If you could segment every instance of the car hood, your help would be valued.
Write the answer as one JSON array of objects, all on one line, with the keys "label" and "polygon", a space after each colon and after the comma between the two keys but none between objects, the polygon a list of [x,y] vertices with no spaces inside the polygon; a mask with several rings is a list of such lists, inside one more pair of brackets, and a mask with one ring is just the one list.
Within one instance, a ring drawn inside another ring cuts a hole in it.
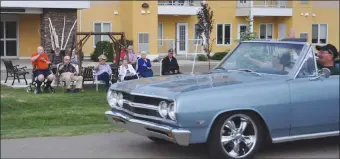
[{"label": "car hood", "polygon": [[282,79],[282,80],[287,78],[285,76],[269,75],[264,74],[258,75],[250,72],[230,71],[225,71],[221,72],[212,72],[204,73],[186,74],[166,76],[162,76],[147,78],[143,78],[135,80],[127,81],[120,82],[112,85],[110,89],[127,92],[133,94],[141,94],[151,96],[169,98],[171,99],[178,94],[216,87],[221,87],[252,82],[261,82],[265,81]]}]

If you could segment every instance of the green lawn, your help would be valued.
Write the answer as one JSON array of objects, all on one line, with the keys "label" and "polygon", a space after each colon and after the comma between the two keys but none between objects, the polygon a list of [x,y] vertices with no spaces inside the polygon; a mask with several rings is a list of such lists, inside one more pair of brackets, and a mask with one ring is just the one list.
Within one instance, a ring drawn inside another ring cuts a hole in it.
[{"label": "green lawn", "polygon": [[103,132],[122,131],[124,129],[112,126],[105,117],[104,112],[109,109],[109,107],[106,101],[106,96],[104,91],[96,92],[93,88],[85,89],[85,91],[77,94],[66,94],[59,90],[54,94],[47,93],[36,95],[32,93],[28,93],[23,89],[15,89],[2,85],[1,86],[1,138],[18,138],[44,136],[69,136]]}]

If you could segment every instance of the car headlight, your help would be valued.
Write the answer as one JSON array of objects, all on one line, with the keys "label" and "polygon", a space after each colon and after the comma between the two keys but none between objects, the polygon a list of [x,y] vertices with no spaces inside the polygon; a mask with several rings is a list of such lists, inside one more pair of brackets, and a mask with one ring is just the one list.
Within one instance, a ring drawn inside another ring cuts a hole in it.
[{"label": "car headlight", "polygon": [[117,93],[113,91],[108,91],[107,95],[107,99],[108,103],[112,108],[116,106],[117,102]]},{"label": "car headlight", "polygon": [[123,99],[123,94],[122,93],[118,93],[117,98],[117,102],[120,107],[124,106],[123,105],[124,100]]},{"label": "car headlight", "polygon": [[172,103],[168,105],[168,116],[171,118],[169,119],[176,120],[176,112],[175,114],[176,110],[176,107],[174,103]]},{"label": "car headlight", "polygon": [[168,114],[168,106],[166,102],[165,101],[161,101],[159,104],[158,110],[160,115],[162,116],[160,117],[166,118]]}]

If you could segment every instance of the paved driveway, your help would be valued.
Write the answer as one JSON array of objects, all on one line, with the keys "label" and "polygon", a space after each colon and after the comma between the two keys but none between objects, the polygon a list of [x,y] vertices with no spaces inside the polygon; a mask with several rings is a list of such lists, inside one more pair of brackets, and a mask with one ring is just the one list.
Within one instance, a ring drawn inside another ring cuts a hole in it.
[{"label": "paved driveway", "polygon": [[[187,158],[191,157],[195,158],[207,156],[206,148],[202,145],[195,145],[187,147],[181,147],[173,144],[163,145],[159,145],[152,142],[146,138],[126,132],[122,132],[118,133],[110,133],[71,137],[54,137],[32,138],[23,139],[1,140],[1,158],[171,158]],[[256,157],[259,158],[339,158],[339,137],[296,142],[281,144],[271,145],[261,150]]]}]

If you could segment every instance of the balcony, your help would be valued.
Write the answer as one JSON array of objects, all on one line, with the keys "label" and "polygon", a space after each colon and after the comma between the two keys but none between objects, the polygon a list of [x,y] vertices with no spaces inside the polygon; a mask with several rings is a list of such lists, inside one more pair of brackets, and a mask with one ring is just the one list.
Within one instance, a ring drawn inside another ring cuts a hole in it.
[{"label": "balcony", "polygon": [[292,11],[292,1],[280,1],[268,0],[256,1],[240,0],[242,1],[238,1],[236,12],[236,16],[248,16],[250,11],[251,12],[253,16],[292,16],[293,12]]},{"label": "balcony", "polygon": [[196,15],[198,11],[201,7],[200,3],[203,1],[184,0],[173,0],[171,1],[158,1],[158,15]]}]

